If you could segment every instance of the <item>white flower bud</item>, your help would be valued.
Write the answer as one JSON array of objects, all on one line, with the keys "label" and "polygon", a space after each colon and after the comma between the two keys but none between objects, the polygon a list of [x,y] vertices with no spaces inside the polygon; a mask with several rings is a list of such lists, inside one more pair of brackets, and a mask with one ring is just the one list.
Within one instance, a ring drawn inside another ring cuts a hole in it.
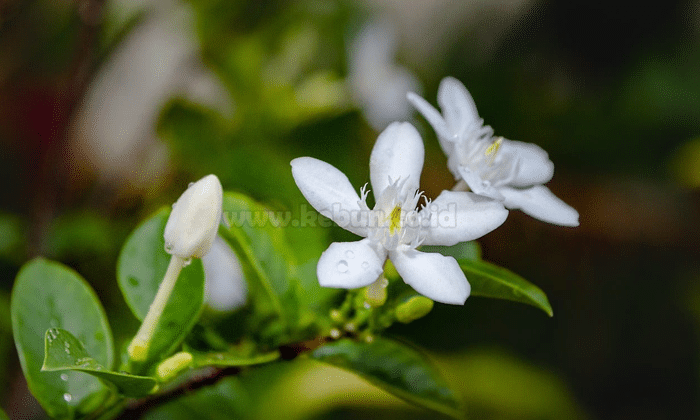
[{"label": "white flower bud", "polygon": [[193,257],[200,258],[206,254],[210,249],[218,230],[222,214],[222,187],[216,175],[209,175],[190,185],[174,205],[164,231],[165,247],[167,252],[184,259],[188,259]]}]

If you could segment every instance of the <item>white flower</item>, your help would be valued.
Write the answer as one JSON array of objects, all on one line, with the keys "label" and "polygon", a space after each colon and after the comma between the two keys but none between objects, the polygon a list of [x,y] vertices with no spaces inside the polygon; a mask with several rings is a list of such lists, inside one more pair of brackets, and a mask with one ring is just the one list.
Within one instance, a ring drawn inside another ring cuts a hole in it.
[{"label": "white flower", "polygon": [[404,99],[407,93],[411,91],[419,91],[421,86],[417,77],[406,68],[396,64],[394,59],[398,43],[397,35],[393,26],[386,21],[373,21],[364,26],[350,45],[348,52],[348,80],[354,99],[362,109],[364,116],[373,128],[377,130],[382,130],[394,121],[411,117],[413,111]]},{"label": "white flower", "polygon": [[164,231],[165,246],[168,253],[186,259],[194,257],[201,258],[209,251],[216,235],[222,214],[222,187],[216,175],[209,175],[192,184],[188,188],[180,197],[174,205]]},{"label": "white flower", "polygon": [[420,210],[415,209],[423,196],[418,187],[424,159],[423,142],[415,128],[408,123],[392,123],[379,137],[372,151],[370,161],[370,178],[377,202],[371,211],[366,204],[367,190],[363,187],[361,197],[356,193],[346,176],[332,165],[310,157],[297,158],[291,162],[293,176],[302,193],[314,208],[347,230],[365,238],[356,242],[332,243],[320,258],[317,268],[319,283],[324,287],[355,288],[366,286],[376,281],[383,271],[383,265],[387,257],[392,261],[404,281],[420,293],[436,301],[453,304],[463,304],[470,293],[470,286],[455,259],[435,253],[426,253],[415,250],[420,244],[437,245],[450,245],[478,238],[501,225],[507,217],[507,210],[498,202],[470,193],[443,192],[432,202],[426,201]]},{"label": "white flower", "polygon": [[441,146],[448,158],[448,167],[457,180],[462,180],[474,193],[501,201],[508,209],[520,209],[527,214],[545,222],[567,226],[578,226],[578,212],[558,198],[546,187],[542,185],[553,177],[554,164],[549,160],[547,152],[535,144],[508,140],[501,137],[494,138],[491,127],[483,125],[483,119],[479,118],[473,99],[462,83],[455,79],[449,77],[442,80],[438,90],[438,102],[442,110],[442,115],[426,101],[414,93],[408,93],[407,98],[432,126],[436,132]]}]

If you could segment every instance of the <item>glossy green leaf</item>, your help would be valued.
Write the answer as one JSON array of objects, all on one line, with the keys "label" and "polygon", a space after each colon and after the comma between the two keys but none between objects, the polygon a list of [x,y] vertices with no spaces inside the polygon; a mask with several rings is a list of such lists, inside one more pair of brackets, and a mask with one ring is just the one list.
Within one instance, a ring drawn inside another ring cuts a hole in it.
[{"label": "glossy green leaf", "polygon": [[478,296],[511,300],[531,305],[541,309],[551,317],[553,312],[546,295],[541,289],[514,273],[506,269],[484,261],[474,261],[461,259],[459,263],[471,286],[471,295]]},{"label": "glossy green leaf", "polygon": [[46,330],[53,328],[61,328],[71,332],[83,343],[87,351],[102,365],[111,367],[113,363],[113,346],[111,332],[103,309],[96,295],[82,277],[69,268],[58,263],[39,258],[26,263],[18,274],[12,294],[11,313],[14,338],[23,371],[30,390],[51,417],[62,418],[73,418],[77,412],[89,412],[105,398],[106,387],[98,380],[78,372],[40,372],[44,357],[44,338]]},{"label": "glossy green leaf", "polygon": [[419,351],[402,343],[377,336],[371,343],[358,342],[348,339],[343,339],[321,346],[311,353],[312,358],[347,370],[355,373],[377,386],[411,403],[457,418],[464,418],[457,398],[435,367]]},{"label": "glossy green leaf", "polygon": [[59,328],[47,329],[45,340],[45,358],[41,370],[49,372],[70,370],[84,372],[113,384],[121,394],[130,397],[141,397],[149,394],[157,384],[156,380],[150,377],[138,376],[110,371],[89,355],[82,343],[69,332]]},{"label": "glossy green leaf", "polygon": [[[168,266],[171,256],[165,252],[163,233],[171,209],[163,208],[136,228],[124,244],[117,265],[117,277],[118,283],[128,305],[139,320],[143,320],[156,294]],[[197,321],[203,307],[204,291],[204,273],[201,259],[193,259],[190,265],[183,268],[167,303],[162,316],[156,328],[149,346],[148,360],[164,358],[178,346]]]}]

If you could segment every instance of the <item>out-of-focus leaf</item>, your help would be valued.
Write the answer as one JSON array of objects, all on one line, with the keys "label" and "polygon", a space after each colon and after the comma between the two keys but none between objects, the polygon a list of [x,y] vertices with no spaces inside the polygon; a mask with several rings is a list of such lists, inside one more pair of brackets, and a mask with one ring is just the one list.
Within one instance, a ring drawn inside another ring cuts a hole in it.
[{"label": "out-of-focus leaf", "polygon": [[18,260],[21,254],[24,242],[24,234],[23,236],[24,227],[20,218],[14,215],[4,213],[0,213],[0,259],[4,259],[12,261]]},{"label": "out-of-focus leaf", "polygon": [[546,295],[541,289],[514,273],[504,268],[499,267],[484,261],[476,261],[461,259],[459,263],[471,286],[471,295],[478,296],[505,299],[523,303],[531,305],[541,309],[551,317],[553,312]]},{"label": "out-of-focus leaf", "polygon": [[435,361],[444,373],[446,378],[463,397],[471,418],[478,419],[487,418],[536,420],[552,420],[561,419],[582,420],[588,417],[576,400],[573,393],[564,381],[550,370],[533,364],[501,350],[478,348],[457,354],[436,356]]},{"label": "out-of-focus leaf", "polygon": [[44,356],[44,336],[47,329],[61,328],[72,332],[84,345],[87,351],[103,366],[111,367],[113,362],[113,346],[111,332],[103,309],[96,295],[86,282],[76,272],[58,263],[39,258],[26,263],[18,274],[12,294],[11,313],[14,338],[23,371],[30,390],[51,417],[72,418],[77,412],[89,412],[102,402],[106,394],[106,387],[98,380],[77,372],[40,372]]},{"label": "out-of-focus leaf", "polygon": [[377,336],[371,343],[358,342],[348,339],[343,339],[321,346],[311,353],[312,358],[347,370],[355,373],[377,386],[409,402],[457,418],[464,417],[457,397],[435,367],[417,350],[404,344]]},{"label": "out-of-focus leaf", "polygon": [[130,397],[139,397],[147,395],[153,390],[157,383],[155,379],[150,377],[138,376],[110,371],[89,355],[80,341],[69,332],[59,328],[53,328],[46,331],[45,346],[45,358],[41,370],[47,372],[71,370],[83,372],[91,375],[113,384],[121,394]]},{"label": "out-of-focus leaf", "polygon": [[175,420],[217,420],[250,419],[251,406],[250,399],[246,390],[237,377],[227,377],[214,385],[201,388],[195,392],[187,394],[183,397],[148,411],[143,418],[147,420],[158,420],[162,419]]},{"label": "out-of-focus leaf", "polygon": [[[133,231],[123,246],[117,265],[117,277],[118,283],[128,305],[139,320],[143,320],[156,294],[165,273],[171,257],[164,249],[165,244],[163,233],[171,209],[163,208],[145,221]],[[175,349],[195,324],[203,307],[204,293],[204,273],[201,259],[193,259],[189,265],[183,268],[157,325],[149,346],[148,360],[154,360],[165,357]]]},{"label": "out-of-focus leaf", "polygon": [[9,418],[5,412],[0,408],[0,420],[9,420]]}]

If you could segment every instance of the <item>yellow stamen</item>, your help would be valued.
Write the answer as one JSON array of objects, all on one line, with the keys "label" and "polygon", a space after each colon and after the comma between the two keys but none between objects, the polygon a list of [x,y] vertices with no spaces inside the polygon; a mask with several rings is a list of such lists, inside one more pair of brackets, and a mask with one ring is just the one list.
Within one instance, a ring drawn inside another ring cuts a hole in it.
[{"label": "yellow stamen", "polygon": [[499,137],[498,139],[485,150],[484,155],[488,157],[488,162],[489,166],[492,165],[499,150],[503,141],[503,137]]},{"label": "yellow stamen", "polygon": [[396,230],[400,229],[401,225],[401,208],[399,205],[395,206],[391,213],[390,218],[390,225],[389,229],[391,234],[393,235]]}]

